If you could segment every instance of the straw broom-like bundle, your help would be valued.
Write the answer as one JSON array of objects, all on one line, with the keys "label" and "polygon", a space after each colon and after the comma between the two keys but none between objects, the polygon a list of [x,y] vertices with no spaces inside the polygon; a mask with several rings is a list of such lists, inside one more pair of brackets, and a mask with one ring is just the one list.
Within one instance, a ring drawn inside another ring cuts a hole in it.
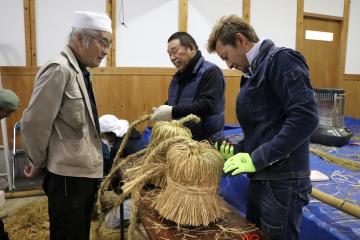
[{"label": "straw broom-like bundle", "polygon": [[180,225],[201,226],[207,226],[211,223],[225,217],[225,213],[229,212],[224,201],[219,196],[217,192],[222,172],[223,163],[223,159],[219,153],[207,142],[199,142],[189,139],[185,139],[184,141],[173,145],[167,150],[166,161],[166,170],[167,184],[165,188],[159,195],[152,205],[162,216]]}]

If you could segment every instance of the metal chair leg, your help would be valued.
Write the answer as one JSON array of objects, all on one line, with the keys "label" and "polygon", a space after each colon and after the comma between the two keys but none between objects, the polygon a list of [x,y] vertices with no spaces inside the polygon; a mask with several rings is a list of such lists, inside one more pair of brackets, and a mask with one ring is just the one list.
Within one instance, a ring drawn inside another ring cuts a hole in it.
[{"label": "metal chair leg", "polygon": [[125,230],[124,215],[124,206],[122,202],[120,205],[120,212],[119,210],[120,218],[120,240],[124,240],[125,239],[125,235],[124,230]]}]

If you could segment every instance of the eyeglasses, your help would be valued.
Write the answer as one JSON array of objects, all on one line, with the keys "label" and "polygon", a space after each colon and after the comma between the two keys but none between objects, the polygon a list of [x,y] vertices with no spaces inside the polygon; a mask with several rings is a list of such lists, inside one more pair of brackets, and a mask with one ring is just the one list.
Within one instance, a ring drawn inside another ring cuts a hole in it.
[{"label": "eyeglasses", "polygon": [[105,37],[101,37],[97,35],[89,33],[84,33],[87,35],[92,38],[96,39],[103,48],[108,49],[112,47],[112,43],[106,38]]}]

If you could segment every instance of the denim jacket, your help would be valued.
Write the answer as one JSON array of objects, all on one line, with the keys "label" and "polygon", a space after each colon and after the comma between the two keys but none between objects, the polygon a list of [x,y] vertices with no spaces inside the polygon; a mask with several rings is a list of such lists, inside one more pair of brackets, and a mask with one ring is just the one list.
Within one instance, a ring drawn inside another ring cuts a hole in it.
[{"label": "denim jacket", "polygon": [[238,120],[244,132],[244,139],[235,148],[235,152],[246,152],[250,154],[256,169],[255,173],[249,174],[249,179],[268,180],[309,177],[310,173],[309,164],[309,137],[318,125],[318,110],[314,95],[313,89],[310,83],[308,67],[304,58],[300,53],[291,49],[275,47],[272,41],[265,39],[260,48],[260,53],[255,58],[251,66],[252,74],[248,78],[242,77],[241,88],[236,101],[236,111]]}]

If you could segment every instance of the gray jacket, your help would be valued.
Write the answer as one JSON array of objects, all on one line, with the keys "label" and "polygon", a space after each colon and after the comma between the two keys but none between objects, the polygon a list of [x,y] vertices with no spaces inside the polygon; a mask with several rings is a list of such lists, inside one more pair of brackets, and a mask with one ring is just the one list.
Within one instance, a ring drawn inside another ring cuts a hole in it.
[{"label": "gray jacket", "polygon": [[24,148],[27,154],[35,167],[45,167],[51,172],[59,175],[68,176],[96,178],[102,177],[103,171],[103,163],[102,150],[100,138],[96,130],[89,97],[86,88],[83,76],[78,63],[72,51],[69,47],[65,47],[59,55],[47,63],[39,70],[35,80],[35,84],[28,108],[24,111],[21,123],[21,135]]}]

